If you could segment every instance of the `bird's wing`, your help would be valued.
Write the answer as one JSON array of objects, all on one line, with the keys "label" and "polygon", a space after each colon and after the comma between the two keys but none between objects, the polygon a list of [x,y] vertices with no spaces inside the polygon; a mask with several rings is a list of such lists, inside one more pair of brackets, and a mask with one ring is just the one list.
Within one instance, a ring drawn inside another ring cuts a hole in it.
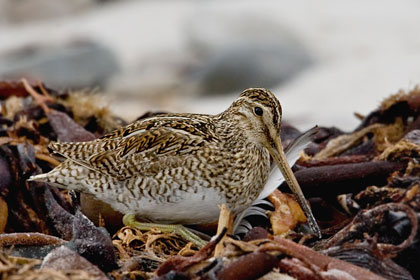
[{"label": "bird's wing", "polygon": [[143,131],[159,124],[155,122],[147,120],[137,121],[113,131],[95,140],[87,142],[50,142],[49,147],[54,153],[59,154],[68,159],[79,162],[88,163],[90,158],[94,155],[107,152],[108,151],[118,149],[120,140],[129,135],[132,135],[139,131]]},{"label": "bird's wing", "polygon": [[169,166],[174,167],[183,163],[177,160],[191,155],[194,151],[199,150],[208,141],[200,135],[194,134],[185,129],[178,129],[171,127],[157,127],[149,129],[139,129],[133,130],[125,136],[110,138],[106,138],[89,142],[81,143],[54,143],[49,146],[55,152],[87,168],[107,174],[116,177],[120,180],[124,180],[133,175],[136,171],[140,171],[150,173],[150,169],[156,172]]}]

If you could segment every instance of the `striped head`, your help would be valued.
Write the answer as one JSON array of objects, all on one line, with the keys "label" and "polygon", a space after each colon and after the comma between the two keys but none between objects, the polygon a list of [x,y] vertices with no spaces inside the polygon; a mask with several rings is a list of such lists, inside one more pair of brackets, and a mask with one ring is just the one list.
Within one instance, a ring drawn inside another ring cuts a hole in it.
[{"label": "striped head", "polygon": [[257,144],[261,144],[265,147],[272,146],[276,139],[280,133],[280,130],[282,111],[280,103],[273,93],[266,89],[260,88],[252,88],[244,91],[233,103],[228,110],[234,118],[238,120],[240,125],[244,130],[249,140]]}]

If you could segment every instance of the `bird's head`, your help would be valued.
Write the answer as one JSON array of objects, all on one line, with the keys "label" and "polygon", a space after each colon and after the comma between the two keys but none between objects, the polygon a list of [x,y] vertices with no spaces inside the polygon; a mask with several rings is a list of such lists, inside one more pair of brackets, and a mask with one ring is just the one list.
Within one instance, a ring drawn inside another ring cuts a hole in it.
[{"label": "bird's head", "polygon": [[229,109],[233,114],[234,118],[238,120],[241,126],[244,130],[244,134],[247,135],[248,140],[263,146],[269,150],[276,150],[276,144],[280,139],[280,127],[282,112],[281,105],[275,96],[269,90],[261,88],[252,88],[246,90],[237,98]]},{"label": "bird's head", "polygon": [[280,103],[273,93],[266,89],[260,88],[252,88],[244,91],[234,102],[229,109],[233,116],[240,124],[248,140],[253,142],[266,148],[269,152],[274,161],[278,166],[286,181],[306,215],[312,228],[316,227],[317,234],[319,235],[319,230],[317,227],[311,211],[306,201],[299,185],[287,161],[284,153],[280,135],[280,131],[282,112]]}]

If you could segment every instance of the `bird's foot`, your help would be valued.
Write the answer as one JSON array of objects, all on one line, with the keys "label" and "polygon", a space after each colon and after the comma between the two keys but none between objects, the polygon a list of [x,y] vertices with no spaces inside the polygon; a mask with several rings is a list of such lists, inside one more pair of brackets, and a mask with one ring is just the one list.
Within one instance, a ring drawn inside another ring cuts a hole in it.
[{"label": "bird's foot", "polygon": [[137,221],[134,214],[125,214],[123,218],[123,225],[130,226],[136,228],[140,230],[150,230],[154,228],[166,233],[174,233],[180,236],[184,239],[188,241],[193,242],[197,247],[201,248],[205,246],[207,242],[205,241],[182,225],[178,224],[172,225],[168,224],[146,223],[141,222]]}]

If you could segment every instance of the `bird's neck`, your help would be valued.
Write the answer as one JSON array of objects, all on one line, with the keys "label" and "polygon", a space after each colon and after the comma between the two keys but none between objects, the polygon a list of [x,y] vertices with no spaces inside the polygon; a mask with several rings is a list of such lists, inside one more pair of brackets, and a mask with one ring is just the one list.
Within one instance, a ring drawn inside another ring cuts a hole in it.
[{"label": "bird's neck", "polygon": [[224,112],[224,113],[215,116],[216,120],[219,125],[217,127],[217,134],[223,142],[227,148],[228,148],[233,152],[234,150],[241,149],[245,146],[249,147],[254,146],[259,148],[260,145],[251,141],[247,133],[251,128],[246,126],[247,123],[242,121],[237,115]]}]

